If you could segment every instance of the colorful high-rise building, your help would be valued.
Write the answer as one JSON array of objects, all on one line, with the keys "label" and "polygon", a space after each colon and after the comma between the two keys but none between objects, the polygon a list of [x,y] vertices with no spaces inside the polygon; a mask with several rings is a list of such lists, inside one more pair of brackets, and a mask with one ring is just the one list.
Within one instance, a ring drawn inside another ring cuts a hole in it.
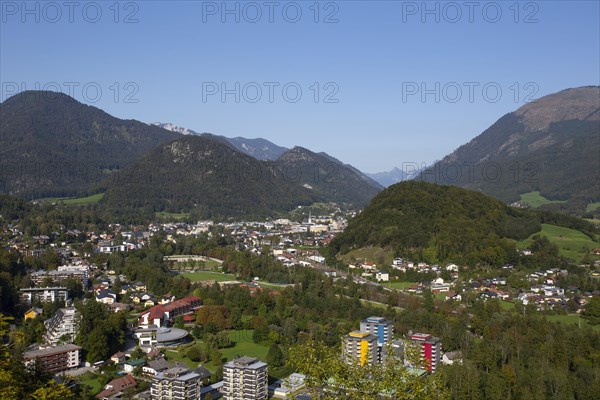
[{"label": "colorful high-rise building", "polygon": [[425,333],[416,333],[410,336],[411,341],[420,345],[421,347],[421,357],[422,367],[430,373],[434,373],[441,360],[441,339]]},{"label": "colorful high-rise building", "polygon": [[345,362],[353,363],[357,362],[362,366],[375,364],[379,362],[379,354],[377,340],[377,336],[373,335],[372,333],[359,331],[352,331],[344,339],[344,344],[343,351]]},{"label": "colorful high-rise building", "polygon": [[384,361],[388,350],[387,348],[393,339],[394,326],[392,321],[387,320],[382,317],[373,316],[360,321],[360,331],[365,332],[369,332],[377,337],[378,353],[378,359],[380,363]]}]

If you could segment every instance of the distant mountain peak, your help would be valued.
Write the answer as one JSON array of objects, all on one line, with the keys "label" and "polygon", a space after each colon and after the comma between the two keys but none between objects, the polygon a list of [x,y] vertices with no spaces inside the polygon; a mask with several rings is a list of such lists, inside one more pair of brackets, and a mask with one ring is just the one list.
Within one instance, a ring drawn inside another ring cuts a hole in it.
[{"label": "distant mountain peak", "polygon": [[193,130],[175,125],[176,124],[168,123],[155,122],[151,124],[162,128],[170,131],[179,133],[185,135],[201,135],[201,134]]},{"label": "distant mountain peak", "polygon": [[[278,158],[289,149],[277,145],[263,138],[253,138],[237,137],[231,138],[218,135],[213,135],[225,140],[238,150],[259,160],[268,161],[276,160]],[[156,122],[152,124],[168,130],[186,135],[212,135],[208,133],[199,133],[191,129],[182,127],[171,123],[166,123]]]},{"label": "distant mountain peak", "polygon": [[375,173],[366,173],[366,175],[380,184],[384,187],[387,187],[392,185],[403,181],[412,179],[420,173],[420,169],[413,169],[405,171],[395,166],[392,170]]}]

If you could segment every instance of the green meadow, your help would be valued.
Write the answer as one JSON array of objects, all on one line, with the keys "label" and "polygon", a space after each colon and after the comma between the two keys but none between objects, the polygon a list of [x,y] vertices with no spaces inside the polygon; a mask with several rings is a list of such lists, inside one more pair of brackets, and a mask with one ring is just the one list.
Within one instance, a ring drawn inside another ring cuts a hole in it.
[{"label": "green meadow", "polygon": [[567,201],[550,200],[541,195],[539,191],[532,191],[534,192],[525,193],[520,195],[520,201],[528,205],[533,208],[536,208],[548,204],[553,204],[564,203]]},{"label": "green meadow", "polygon": [[[542,224],[542,232],[536,233],[547,237],[551,243],[553,243],[557,245],[559,249],[559,254],[565,257],[578,261],[580,261],[585,253],[584,248],[590,249],[600,247],[598,242],[593,240],[589,237],[581,232],[576,230],[547,224]],[[532,241],[533,235],[523,241],[519,242],[519,246],[522,248],[527,247]]]}]

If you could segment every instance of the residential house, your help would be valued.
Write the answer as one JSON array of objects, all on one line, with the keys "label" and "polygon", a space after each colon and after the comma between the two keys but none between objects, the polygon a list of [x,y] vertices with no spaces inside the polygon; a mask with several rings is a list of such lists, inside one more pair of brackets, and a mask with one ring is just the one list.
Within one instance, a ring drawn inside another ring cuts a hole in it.
[{"label": "residential house", "polygon": [[389,275],[389,273],[380,271],[376,273],[375,277],[378,282],[382,281],[387,282],[390,280]]},{"label": "residential house", "polygon": [[126,357],[125,353],[119,351],[111,356],[110,359],[114,364],[124,364],[126,359]]},{"label": "residential house", "polygon": [[163,358],[157,358],[159,359],[148,361],[142,368],[143,373],[153,376],[170,368],[170,364]]},{"label": "residential house", "polygon": [[133,372],[136,367],[140,367],[144,365],[146,361],[142,359],[131,359],[126,361],[123,365],[123,368],[125,372],[129,372],[129,373]]},{"label": "residential house", "polygon": [[462,297],[461,294],[452,291],[448,291],[445,296],[445,300],[462,301]]},{"label": "residential house", "polygon": [[462,364],[462,352],[460,351],[455,351],[451,352],[447,352],[443,354],[442,359],[442,364],[446,365],[461,364]]},{"label": "residential house", "polygon": [[146,299],[143,304],[144,307],[146,308],[155,306],[158,302],[159,301],[155,298],[151,298],[153,297]]},{"label": "residential house", "polygon": [[37,316],[42,315],[43,311],[43,309],[41,308],[34,307],[25,312],[24,317],[25,320],[30,319],[35,319]]},{"label": "residential house", "polygon": [[104,390],[97,394],[95,398],[102,399],[107,399],[120,398],[119,394],[121,394],[128,388],[134,388],[137,383],[133,376],[128,374],[123,377],[114,379],[107,384],[104,388]]},{"label": "residential house", "polygon": [[114,312],[116,313],[122,311],[128,311],[132,308],[131,307],[130,305],[118,302],[115,302],[111,304],[108,304],[109,309]]},{"label": "residential house", "polygon": [[457,272],[459,271],[459,267],[456,265],[451,263],[446,266],[446,270],[449,271],[453,272]]},{"label": "residential house", "polygon": [[106,289],[101,289],[96,292],[96,296],[95,297],[97,302],[100,302],[106,304],[112,304],[116,302],[116,292],[115,294],[112,290]]},{"label": "residential house", "polygon": [[147,354],[147,358],[151,360],[154,359],[163,358],[164,356],[164,354],[158,349],[151,349]]}]

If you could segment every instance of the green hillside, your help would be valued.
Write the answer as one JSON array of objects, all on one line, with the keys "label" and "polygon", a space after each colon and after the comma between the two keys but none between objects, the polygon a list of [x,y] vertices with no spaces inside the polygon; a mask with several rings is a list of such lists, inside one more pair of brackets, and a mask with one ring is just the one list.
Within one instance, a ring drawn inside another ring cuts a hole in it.
[{"label": "green hillside", "polygon": [[202,136],[187,136],[157,147],[135,164],[111,176],[102,186],[107,191],[100,204],[110,209],[141,209],[167,217],[192,211],[205,218],[237,216],[264,216],[279,212],[286,212],[299,206],[313,203],[312,193],[307,189],[288,179],[281,170],[267,162],[261,161],[238,151],[232,146],[221,138],[207,135]]},{"label": "green hillside", "polygon": [[455,262],[474,263],[481,261],[496,264],[507,262],[514,251],[511,240],[523,240],[542,228],[535,215],[527,210],[511,208],[499,201],[480,193],[451,186],[444,186],[421,182],[409,181],[391,186],[378,195],[356,218],[351,221],[345,231],[334,239],[331,246],[335,253],[345,254],[355,249],[369,246],[390,247],[400,254],[421,259],[429,258],[431,262],[450,260]]},{"label": "green hillside", "polygon": [[[558,246],[560,255],[578,261],[583,257],[587,250],[600,247],[599,242],[594,240],[580,231],[576,230],[549,224],[542,224],[542,229],[539,234],[548,238],[550,242]],[[533,240],[532,236],[518,243],[521,248],[526,248]]]},{"label": "green hillside", "polygon": [[340,259],[348,261],[373,252],[372,249],[382,248],[404,257],[431,262],[453,262],[467,264],[481,263],[495,265],[515,262],[517,243],[526,247],[534,234],[541,232],[557,241],[562,255],[577,260],[581,258],[584,247],[597,247],[591,238],[597,234],[598,229],[588,222],[569,215],[514,208],[481,193],[456,187],[413,181],[408,181],[391,186],[382,192],[356,217],[350,221],[346,229],[332,241],[329,251]]},{"label": "green hillside", "polygon": [[134,120],[125,120],[114,117],[95,107],[83,104],[64,94],[44,91],[26,91],[9,98],[0,105],[0,169],[5,172],[0,176],[0,192],[24,198],[76,197],[89,194],[91,188],[114,172],[133,163],[157,145],[182,135]]},{"label": "green hillside", "polygon": [[533,208],[537,208],[549,204],[558,204],[567,202],[562,200],[550,200],[541,195],[539,191],[531,191],[533,192],[524,193],[520,195],[520,201],[525,204]]},{"label": "green hillside", "polygon": [[76,198],[76,197],[52,198],[46,198],[38,200],[51,203],[62,203],[68,205],[80,205],[93,204],[97,203],[104,197],[104,193],[100,193],[88,196]]}]

